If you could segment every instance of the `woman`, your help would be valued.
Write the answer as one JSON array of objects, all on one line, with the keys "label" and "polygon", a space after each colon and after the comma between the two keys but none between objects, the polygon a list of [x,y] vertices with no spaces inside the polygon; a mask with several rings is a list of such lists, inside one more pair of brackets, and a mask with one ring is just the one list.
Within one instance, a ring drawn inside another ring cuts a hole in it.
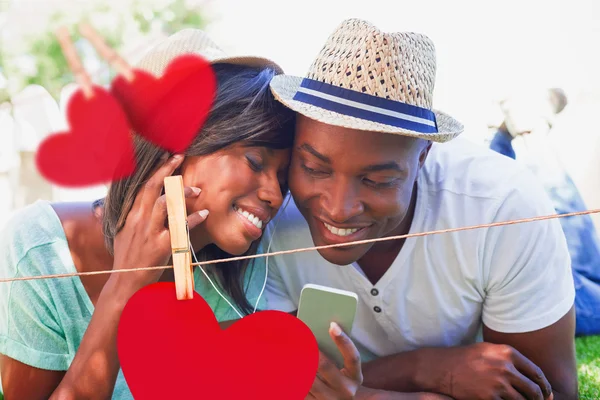
[{"label": "woman", "polygon": [[[164,177],[181,173],[184,183],[191,242],[200,260],[255,253],[263,230],[279,209],[287,188],[286,180],[294,127],[294,115],[274,100],[269,92],[269,81],[279,70],[265,59],[243,59],[222,59],[213,65],[217,80],[217,93],[209,118],[184,155],[171,155],[140,138],[135,139],[137,169],[131,177],[112,184],[104,201],[91,204],[53,204],[38,202],[18,212],[7,225],[0,238],[0,277],[12,277],[108,270],[168,264],[171,250],[166,221],[166,202],[162,194]],[[173,280],[172,269],[54,279],[18,281],[0,286],[0,368],[5,399],[92,398],[132,398],[119,368],[116,343],[118,321],[127,300],[142,287],[160,280]],[[207,269],[241,312],[250,312],[265,277],[244,262],[235,262]],[[219,51],[199,30],[186,30],[172,36],[141,62],[154,71],[165,66],[165,50],[171,59],[184,52],[195,52],[213,60]],[[208,287],[196,268],[196,290],[203,295],[221,321],[237,318],[237,314]]]}]

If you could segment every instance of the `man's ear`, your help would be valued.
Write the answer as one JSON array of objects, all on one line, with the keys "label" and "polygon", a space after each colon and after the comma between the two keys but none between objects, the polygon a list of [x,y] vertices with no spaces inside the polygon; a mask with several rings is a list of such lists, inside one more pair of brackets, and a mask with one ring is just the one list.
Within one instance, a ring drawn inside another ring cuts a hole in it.
[{"label": "man's ear", "polygon": [[424,164],[428,154],[432,146],[432,141],[427,140],[421,151],[419,155],[419,169],[421,169],[422,168]]}]

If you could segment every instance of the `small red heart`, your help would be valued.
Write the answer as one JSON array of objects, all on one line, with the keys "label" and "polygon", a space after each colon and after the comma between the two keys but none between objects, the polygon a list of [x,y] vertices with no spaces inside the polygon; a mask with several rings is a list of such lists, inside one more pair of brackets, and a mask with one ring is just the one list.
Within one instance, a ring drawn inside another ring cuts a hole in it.
[{"label": "small red heart", "polygon": [[93,97],[86,99],[81,89],[74,93],[67,106],[67,118],[71,131],[53,133],[41,142],[36,153],[36,164],[41,175],[51,182],[64,187],[80,187],[105,183],[124,178],[132,174],[135,169],[135,157],[127,118],[120,105],[109,92],[99,87],[93,87]]},{"label": "small red heart", "polygon": [[192,300],[181,301],[176,299],[174,283],[157,283],[146,287],[134,294],[125,307],[120,320],[117,339],[119,359],[126,380],[134,398],[139,400],[170,399],[221,399],[302,400],[307,396],[315,377],[318,365],[318,347],[315,337],[306,325],[294,316],[278,311],[264,311],[244,317],[225,330],[221,330],[211,309],[202,297],[195,293]]},{"label": "small red heart", "polygon": [[212,106],[216,89],[216,78],[210,64],[201,57],[189,54],[178,57],[171,62],[166,69],[164,75],[158,79],[143,70],[134,70],[134,79],[130,83],[121,75],[112,82],[111,91],[121,103],[129,119],[131,125],[137,133],[156,145],[173,152],[177,153],[185,151],[200,130]]}]

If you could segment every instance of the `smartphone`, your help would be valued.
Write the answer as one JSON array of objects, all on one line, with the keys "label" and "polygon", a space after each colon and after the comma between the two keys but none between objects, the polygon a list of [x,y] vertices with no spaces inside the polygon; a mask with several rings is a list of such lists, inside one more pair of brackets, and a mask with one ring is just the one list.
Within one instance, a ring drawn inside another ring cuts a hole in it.
[{"label": "smartphone", "polygon": [[330,322],[336,322],[347,335],[350,336],[357,308],[358,297],[355,293],[338,289],[312,284],[306,284],[302,289],[298,308],[297,317],[307,325],[315,336],[320,350],[341,369],[343,366],[343,358],[335,343],[329,334]]}]

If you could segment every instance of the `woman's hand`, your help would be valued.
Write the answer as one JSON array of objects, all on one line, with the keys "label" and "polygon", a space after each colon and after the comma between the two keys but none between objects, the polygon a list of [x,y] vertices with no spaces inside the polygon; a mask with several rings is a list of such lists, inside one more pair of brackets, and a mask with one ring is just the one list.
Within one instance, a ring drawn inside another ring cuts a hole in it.
[{"label": "woman's hand", "polygon": [[[166,265],[171,256],[170,234],[166,224],[167,216],[166,195],[161,195],[164,185],[164,179],[172,174],[181,164],[184,158],[182,155],[175,155],[167,160],[152,176],[138,193],[132,207],[127,216],[124,226],[116,236],[114,240],[114,270]],[[158,281],[164,270],[151,270],[149,271],[129,272],[125,274],[113,274],[114,278],[126,283],[135,292],[142,287]],[[190,230],[204,221],[208,214],[208,210],[204,210],[187,215],[188,226]],[[187,186],[184,190],[185,198],[191,198],[199,196],[201,189]]]},{"label": "woman's hand", "polygon": [[[118,327],[122,312],[129,298],[139,289],[158,280],[164,270],[151,270],[111,274],[98,299],[90,322],[75,356],[66,374],[50,398],[54,400],[67,399],[110,399],[113,395],[114,387],[120,368],[117,346]],[[174,156],[159,167],[137,195],[123,227],[116,236],[114,242],[113,270],[166,265],[171,255],[170,236],[166,223],[167,216],[166,197],[161,195],[165,177],[172,175],[183,161],[183,156]],[[201,223],[206,217],[207,213],[197,212],[187,217],[190,229]],[[185,198],[197,197],[201,191],[196,188],[185,188]]]},{"label": "woman's hand", "polygon": [[323,354],[320,351],[318,372],[312,387],[306,399],[331,400],[337,400],[354,399],[362,383],[363,379],[361,365],[360,354],[352,341],[341,329],[336,323],[332,323],[329,332],[343,357],[344,363],[344,367],[340,370]]}]

